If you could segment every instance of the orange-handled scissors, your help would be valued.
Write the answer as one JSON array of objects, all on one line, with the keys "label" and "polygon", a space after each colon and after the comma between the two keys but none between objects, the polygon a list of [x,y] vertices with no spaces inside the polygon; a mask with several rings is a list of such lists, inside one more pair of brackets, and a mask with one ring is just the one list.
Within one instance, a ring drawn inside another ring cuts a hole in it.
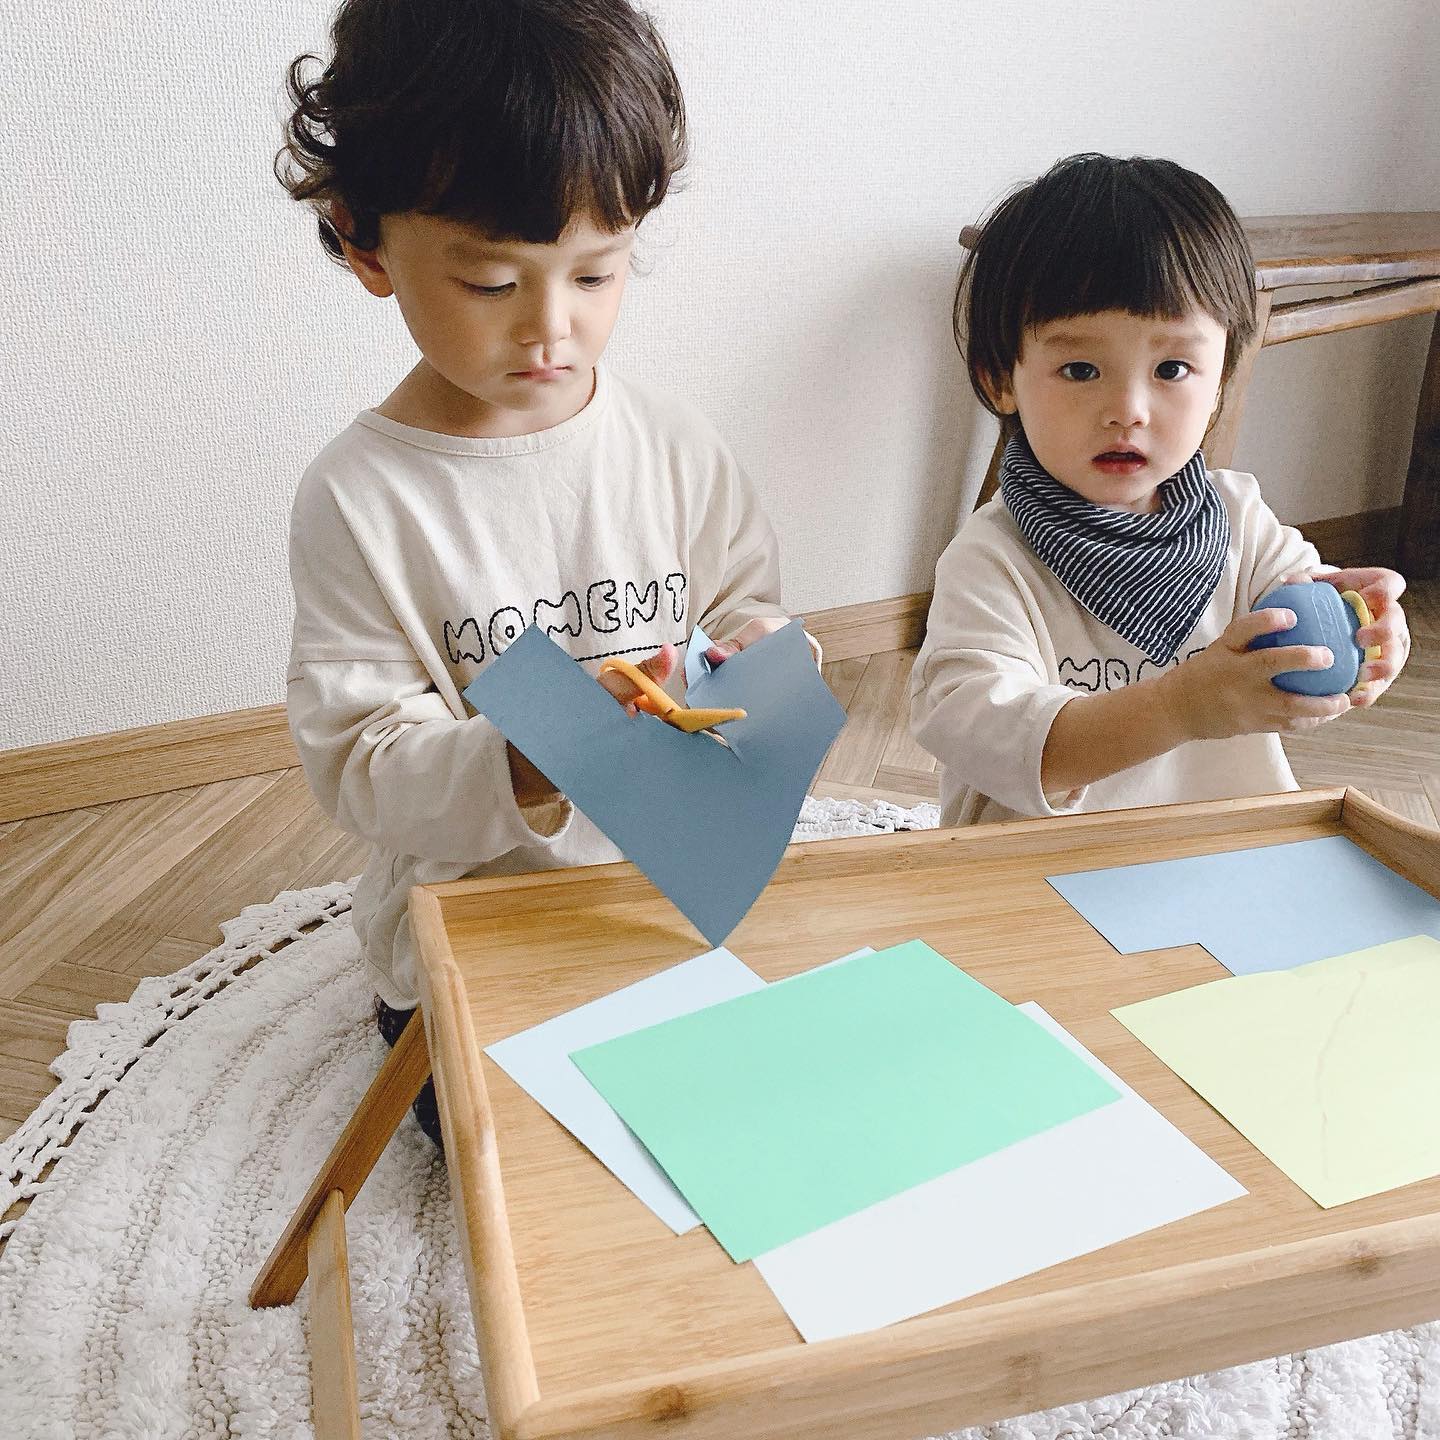
[{"label": "orange-handled scissors", "polygon": [[610,659],[603,664],[599,673],[615,672],[624,676],[642,693],[634,702],[636,707],[687,733],[711,729],[726,722],[745,718],[747,713],[744,709],[719,709],[687,708],[676,701],[636,665],[622,659]]}]

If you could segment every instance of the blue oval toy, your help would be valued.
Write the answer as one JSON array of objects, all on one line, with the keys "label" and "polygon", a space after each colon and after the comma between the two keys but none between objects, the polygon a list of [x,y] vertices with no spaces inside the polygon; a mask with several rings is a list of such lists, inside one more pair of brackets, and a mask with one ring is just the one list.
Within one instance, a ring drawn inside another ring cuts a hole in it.
[{"label": "blue oval toy", "polygon": [[1329,647],[1335,662],[1325,670],[1300,670],[1283,672],[1272,677],[1272,684],[1291,693],[1313,696],[1330,696],[1349,692],[1357,686],[1360,667],[1367,658],[1377,658],[1378,648],[1365,649],[1354,641],[1356,630],[1371,623],[1371,616],[1362,598],[1354,591],[1341,592],[1321,580],[1284,585],[1266,595],[1253,606],[1251,610],[1288,609],[1294,612],[1298,622],[1291,628],[1257,637],[1247,648],[1257,649],[1296,645]]}]

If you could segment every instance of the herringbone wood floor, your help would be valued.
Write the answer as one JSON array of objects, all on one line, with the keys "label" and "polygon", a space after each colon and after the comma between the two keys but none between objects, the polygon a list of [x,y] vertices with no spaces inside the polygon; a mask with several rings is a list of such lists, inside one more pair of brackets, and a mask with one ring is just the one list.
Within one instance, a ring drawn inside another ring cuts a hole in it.
[{"label": "herringbone wood floor", "polygon": [[[365,845],[332,825],[315,807],[296,768],[201,787],[0,825],[0,1137],[9,1134],[54,1085],[47,1063],[64,1048],[67,1025],[104,1002],[126,1000],[140,977],[173,972],[219,942],[219,922],[280,891],[352,876],[362,867]],[[1432,825],[1440,818],[1440,581],[1413,588],[1406,601],[1416,645],[1408,669],[1382,703],[1288,746],[1302,786],[1357,785],[1394,810]],[[828,665],[825,674],[850,718],[821,772],[816,791],[826,795],[891,798],[906,805],[936,797],[934,762],[907,735],[906,683],[914,652],[894,651]]]}]

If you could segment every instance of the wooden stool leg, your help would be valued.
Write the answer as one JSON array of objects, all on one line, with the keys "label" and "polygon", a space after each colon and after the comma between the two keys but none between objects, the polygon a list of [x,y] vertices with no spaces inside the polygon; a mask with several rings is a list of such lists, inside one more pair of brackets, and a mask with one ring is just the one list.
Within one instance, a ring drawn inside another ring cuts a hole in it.
[{"label": "wooden stool leg", "polygon": [[256,1279],[248,1298],[252,1309],[291,1304],[305,1280],[308,1268],[308,1246],[310,1234],[332,1193],[338,1191],[347,1210],[431,1072],[421,1012],[417,1009],[377,1074]]},{"label": "wooden stool leg", "polygon": [[999,488],[999,474],[1007,439],[1003,429],[997,439],[987,470],[973,508],[978,509],[992,498]]},{"label": "wooden stool leg", "polygon": [[1399,567],[1411,580],[1440,578],[1440,315],[1436,318],[1418,404],[1412,449],[1402,505],[1398,561]]},{"label": "wooden stool leg", "polygon": [[1256,359],[1265,342],[1273,298],[1271,290],[1259,290],[1256,296],[1256,330],[1254,338],[1242,353],[1224,392],[1220,412],[1207,433],[1204,445],[1205,463],[1211,469],[1229,468],[1232,462],[1244,409],[1246,394]]},{"label": "wooden stool leg", "polygon": [[313,1420],[317,1440],[361,1440],[345,1226],[345,1201],[340,1191],[330,1191],[308,1237],[307,1251],[310,1277],[310,1322]]}]

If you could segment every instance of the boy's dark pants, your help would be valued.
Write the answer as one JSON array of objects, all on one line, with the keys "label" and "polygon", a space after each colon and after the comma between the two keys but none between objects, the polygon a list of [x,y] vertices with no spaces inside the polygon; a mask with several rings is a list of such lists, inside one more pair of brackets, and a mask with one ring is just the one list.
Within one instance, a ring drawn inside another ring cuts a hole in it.
[{"label": "boy's dark pants", "polygon": [[[444,1153],[433,1081],[428,1079],[411,1108],[425,1135]],[[378,1030],[387,1045],[393,1048],[415,1011],[392,1008],[377,996],[375,1000],[375,1017]]]}]

